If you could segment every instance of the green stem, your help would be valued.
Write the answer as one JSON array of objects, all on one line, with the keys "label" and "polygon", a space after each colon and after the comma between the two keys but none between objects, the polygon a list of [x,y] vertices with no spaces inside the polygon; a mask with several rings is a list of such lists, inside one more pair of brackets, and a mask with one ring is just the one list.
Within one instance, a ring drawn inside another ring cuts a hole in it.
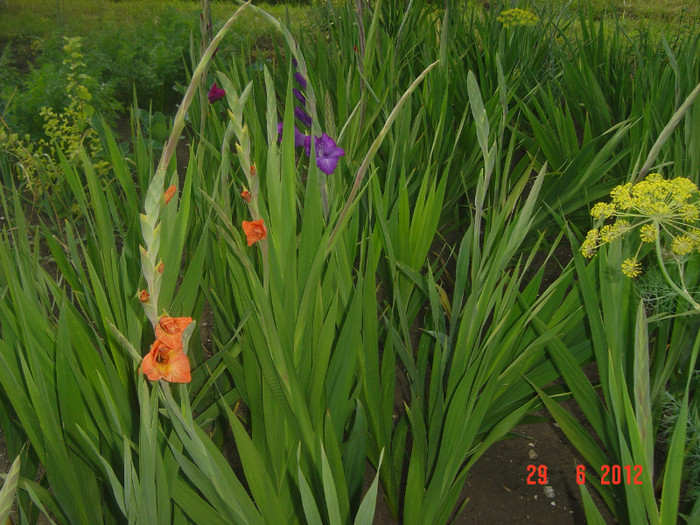
[{"label": "green stem", "polygon": [[[202,12],[200,16],[200,30],[201,34],[200,53],[210,45],[212,38],[212,24],[210,4],[210,0],[201,0]],[[207,92],[205,82],[209,65],[206,68],[201,74],[199,95],[200,101],[200,126],[199,131],[201,136],[205,136],[205,128],[208,110],[207,105]],[[201,151],[203,147],[203,141],[199,141],[197,157],[199,173],[202,173],[203,159],[203,155]],[[200,60],[204,57],[202,53]]]},{"label": "green stem", "polygon": [[174,153],[185,124],[185,116],[191,104],[198,87],[204,74],[209,66],[213,54],[221,40],[231,29],[235,21],[243,10],[250,4],[250,0],[248,0],[232,15],[213,39],[202,56],[198,65],[193,73],[192,78],[174,120],[172,132],[166,143],[157,171],[166,171],[170,161]]},{"label": "green stem", "polygon": [[678,287],[673,281],[668,273],[663,261],[660,240],[660,233],[658,221],[654,220],[654,225],[656,229],[656,239],[655,241],[657,258],[663,275],[670,287],[690,303],[696,311],[700,312],[700,304],[695,301],[685,288]]}]

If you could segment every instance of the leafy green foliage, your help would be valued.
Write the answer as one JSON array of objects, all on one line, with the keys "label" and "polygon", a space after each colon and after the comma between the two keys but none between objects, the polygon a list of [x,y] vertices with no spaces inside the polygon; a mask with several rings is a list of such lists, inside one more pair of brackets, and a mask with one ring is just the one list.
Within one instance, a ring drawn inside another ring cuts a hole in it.
[{"label": "leafy green foliage", "polygon": [[[595,486],[621,522],[672,523],[685,496],[682,473],[690,455],[697,402],[691,398],[697,355],[697,326],[694,317],[649,317],[631,282],[613,271],[628,254],[614,241],[587,267],[575,251],[575,272],[562,257],[556,277],[549,276],[567,221],[577,222],[597,198],[658,162],[689,174],[699,164],[695,109],[683,104],[697,79],[697,38],[653,46],[578,10],[569,17],[543,8],[524,25],[503,26],[502,5],[486,10],[466,3],[384,2],[329,2],[315,12],[325,18],[317,41],[304,32],[297,42],[287,26],[256,6],[245,5],[222,25],[209,47],[186,44],[192,22],[173,11],[158,11],[155,27],[136,27],[120,40],[116,24],[84,44],[68,40],[68,63],[47,67],[44,88],[60,75],[62,103],[35,115],[49,135],[41,146],[52,152],[50,205],[62,198],[77,209],[66,221],[26,219],[20,190],[2,192],[2,209],[16,218],[0,238],[0,421],[11,456],[21,456],[17,497],[22,523],[31,523],[40,511],[61,523],[372,523],[379,482],[390,510],[405,523],[446,523],[461,511],[460,494],[474,461],[544,403],[590,465],[643,463],[646,477],[642,488]],[[165,106],[187,48],[193,72],[172,125],[162,114],[133,109],[129,153],[98,113],[110,96],[96,87],[101,81],[131,96],[132,81]],[[153,341],[153,326],[165,314],[196,318],[183,346],[192,369],[190,383],[147,382],[139,362]],[[303,77],[312,135],[331,134],[345,153],[331,175],[325,175],[294,138],[294,71]],[[267,24],[277,32],[274,61],[254,60],[252,46],[227,56],[225,34]],[[666,389],[678,402],[668,423],[666,468],[653,473]],[[563,392],[574,398],[593,427],[591,434],[556,402]],[[247,242],[242,221],[263,221],[265,234]],[[602,521],[585,487],[582,495],[589,522]],[[689,290],[697,286],[699,264],[690,260],[685,269]],[[595,360],[602,384],[592,384],[580,367]],[[219,102],[208,102],[207,91],[214,82],[226,92]],[[63,49],[45,44],[45,58],[63,56]],[[189,148],[176,149],[183,132],[189,137]],[[664,484],[657,503],[652,481]],[[363,494],[368,471],[375,479]],[[550,384],[561,375],[566,386]]]},{"label": "leafy green foliage", "polygon": [[[99,157],[102,153],[102,145],[96,130],[91,126],[95,110],[91,104],[92,96],[86,84],[90,82],[90,77],[83,72],[85,65],[82,61],[81,42],[79,38],[65,38],[63,63],[68,66],[66,93],[68,101],[67,105],[60,113],[47,106],[41,107],[40,114],[43,119],[44,138],[33,143],[28,135],[22,141],[17,134],[7,129],[0,129],[0,144],[9,156],[16,179],[7,184],[17,184],[31,192],[35,201],[41,200],[47,211],[52,210],[55,216],[78,212],[77,206],[65,197],[65,192],[61,189],[65,181],[61,165],[64,161],[72,165],[78,164],[80,153],[86,152],[93,157]],[[99,175],[104,175],[108,168],[108,162],[95,160],[93,167]]]}]

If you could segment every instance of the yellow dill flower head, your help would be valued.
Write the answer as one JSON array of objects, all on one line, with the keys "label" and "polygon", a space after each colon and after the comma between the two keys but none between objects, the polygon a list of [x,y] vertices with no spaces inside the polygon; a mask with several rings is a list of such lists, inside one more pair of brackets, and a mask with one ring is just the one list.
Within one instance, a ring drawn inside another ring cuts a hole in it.
[{"label": "yellow dill flower head", "polygon": [[[616,221],[602,226],[599,230],[591,231],[581,247],[581,253],[588,257],[592,257],[600,246],[639,228],[639,240],[644,243],[653,243],[661,241],[675,256],[685,256],[697,249],[700,253],[700,229],[697,224],[700,219],[700,193],[697,186],[688,178],[682,177],[666,180],[658,173],[651,173],[643,180],[635,184],[629,183],[617,186],[610,192],[612,202],[599,202],[592,207],[591,216],[600,222],[612,218]],[[641,265],[634,259],[627,259],[623,265],[623,272],[630,277],[635,277],[641,273]]]},{"label": "yellow dill flower head", "polygon": [[666,219],[671,218],[674,214],[673,210],[669,204],[663,200],[657,199],[652,197],[644,201],[644,203],[639,206],[639,210],[644,214],[659,219]]},{"label": "yellow dill flower head", "polygon": [[598,229],[591,229],[587,234],[586,238],[582,244],[580,250],[583,256],[587,258],[590,258],[594,256],[597,248],[600,237]]},{"label": "yellow dill flower head", "polygon": [[601,228],[600,233],[600,238],[603,243],[606,243],[611,241],[617,237],[622,235],[628,231],[631,227],[630,223],[626,220],[622,219],[618,219],[614,224],[605,225]]},{"label": "yellow dill flower head", "polygon": [[624,275],[630,278],[634,278],[638,276],[642,273],[641,264],[633,258],[628,258],[621,264],[622,271]]},{"label": "yellow dill flower head", "polygon": [[540,21],[539,17],[530,11],[517,8],[502,11],[496,19],[505,27],[530,26],[535,26]]},{"label": "yellow dill flower head", "polygon": [[605,219],[614,215],[616,211],[616,206],[612,203],[608,203],[600,202],[595,204],[591,210],[591,216],[595,219]]},{"label": "yellow dill flower head", "polygon": [[693,195],[693,194],[698,192],[698,189],[694,183],[688,179],[683,177],[679,177],[669,181],[670,185],[670,192],[674,200],[680,205],[686,203]]},{"label": "yellow dill flower head", "polygon": [[613,225],[605,225],[601,228],[600,233],[600,238],[602,243],[606,243],[611,241],[614,237]]},{"label": "yellow dill flower head", "polygon": [[632,228],[630,222],[624,219],[617,219],[613,226],[616,235],[624,234]]},{"label": "yellow dill flower head", "polygon": [[700,217],[700,211],[697,203],[688,203],[680,207],[680,212],[684,221],[688,222],[692,222],[697,221]]},{"label": "yellow dill flower head", "polygon": [[631,182],[626,184],[617,186],[612,190],[610,194],[613,200],[613,204],[620,209],[624,210],[628,209],[634,205],[634,198],[632,194],[632,186]]},{"label": "yellow dill flower head", "polygon": [[641,227],[640,232],[640,237],[642,242],[651,243],[655,242],[657,235],[656,228],[650,224],[646,224]]},{"label": "yellow dill flower head", "polygon": [[686,255],[692,252],[697,245],[697,243],[690,237],[686,235],[682,235],[673,238],[671,248],[673,253],[679,255]]},{"label": "yellow dill flower head", "polygon": [[680,177],[670,180],[665,180],[659,173],[652,173],[644,180],[634,185],[630,189],[632,200],[632,207],[642,214],[659,219],[665,219],[673,217],[677,217],[689,222],[696,220],[700,217],[700,211],[697,203],[690,203],[689,200],[698,193],[698,188],[693,182],[686,178]]}]

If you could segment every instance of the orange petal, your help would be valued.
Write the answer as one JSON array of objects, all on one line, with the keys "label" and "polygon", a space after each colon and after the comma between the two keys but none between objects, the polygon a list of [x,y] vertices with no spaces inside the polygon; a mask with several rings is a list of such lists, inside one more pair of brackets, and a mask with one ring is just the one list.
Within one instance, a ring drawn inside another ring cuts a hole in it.
[{"label": "orange petal", "polygon": [[149,380],[154,381],[160,379],[161,376],[155,366],[155,360],[150,352],[143,358],[140,369],[140,372],[145,374]]},{"label": "orange petal", "polygon": [[150,295],[147,290],[146,291],[145,289],[140,292],[140,301],[143,303],[147,303],[150,299]]},{"label": "orange petal", "polygon": [[175,318],[167,316],[162,316],[155,328],[155,334],[157,339],[161,341],[167,346],[174,349],[182,350],[182,334],[184,330],[192,321],[192,317],[185,317]]},{"label": "orange petal", "polygon": [[252,199],[252,195],[251,194],[248,190],[244,190],[244,191],[240,193],[240,195],[246,203],[250,203]]},{"label": "orange petal", "polygon": [[155,340],[148,355],[143,358],[141,368],[141,372],[145,374],[149,380],[154,381],[161,379],[171,382],[185,383],[191,380],[189,359],[181,350],[171,348],[167,346],[160,340]]},{"label": "orange petal", "polygon": [[259,241],[266,238],[267,234],[263,219],[260,219],[255,221],[242,221],[242,227],[246,236],[247,240],[247,245],[250,246]]},{"label": "orange petal", "polygon": [[174,194],[176,193],[177,189],[175,185],[171,185],[164,193],[165,203],[166,204],[170,201]]},{"label": "orange petal", "polygon": [[167,381],[175,383],[189,383],[191,379],[190,363],[186,355],[180,351],[173,351],[174,355],[171,356],[169,365],[170,371],[169,375],[162,378]]}]

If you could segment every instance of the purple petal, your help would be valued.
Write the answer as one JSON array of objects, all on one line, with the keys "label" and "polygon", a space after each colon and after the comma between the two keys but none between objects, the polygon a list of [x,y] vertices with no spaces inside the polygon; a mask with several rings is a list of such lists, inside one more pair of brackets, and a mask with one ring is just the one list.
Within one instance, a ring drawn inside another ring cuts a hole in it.
[{"label": "purple petal", "polygon": [[299,119],[302,123],[308,127],[311,127],[312,122],[312,118],[300,107],[298,105],[295,109],[294,113],[297,119]]},{"label": "purple petal", "polygon": [[292,89],[293,93],[295,97],[299,100],[303,107],[306,103],[306,99],[305,97],[300,91],[295,88]]},{"label": "purple petal", "polygon": [[283,122],[279,122],[278,125],[278,142],[280,142],[282,141],[283,131],[284,126]]},{"label": "purple petal", "polygon": [[210,89],[207,96],[210,103],[212,104],[224,97],[226,93],[224,89],[219,88],[215,82]]},{"label": "purple petal", "polygon": [[319,169],[327,175],[332,174],[336,168],[340,157],[345,155],[344,150],[336,145],[333,139],[324,132],[321,137],[315,137],[315,144],[317,157],[316,162]]},{"label": "purple petal", "polygon": [[311,136],[309,135],[310,136],[305,136],[303,145],[307,156],[311,157],[311,150],[310,152],[311,144]]},{"label": "purple petal", "polygon": [[302,89],[305,90],[307,86],[307,82],[305,78],[298,72],[294,73],[294,77]]},{"label": "purple petal", "polygon": [[296,58],[292,57],[292,61],[293,65],[295,68],[298,67],[298,62]]},{"label": "purple petal", "polygon": [[332,157],[334,158],[318,158],[316,162],[318,168],[327,175],[331,175],[337,167],[338,162],[338,158]]},{"label": "purple petal", "polygon": [[[304,146],[309,137],[300,132],[298,128],[294,125],[294,135],[295,147],[299,147]],[[281,121],[278,125],[278,142],[282,141],[284,125]]]},{"label": "purple petal", "polygon": [[305,146],[306,140],[309,137],[300,132],[298,128],[295,125],[294,129],[295,145],[295,147],[298,147]]}]

